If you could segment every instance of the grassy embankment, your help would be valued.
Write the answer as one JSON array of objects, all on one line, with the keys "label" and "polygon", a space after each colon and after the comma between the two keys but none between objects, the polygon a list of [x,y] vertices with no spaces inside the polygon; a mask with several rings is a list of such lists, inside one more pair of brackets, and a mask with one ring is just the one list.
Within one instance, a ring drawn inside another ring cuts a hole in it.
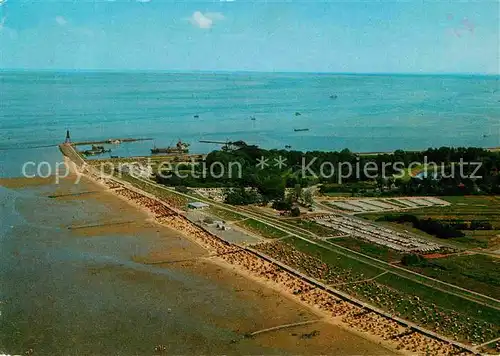
[{"label": "grassy embankment", "polygon": [[[384,269],[372,265],[296,238],[287,238],[278,244],[284,247],[283,253],[275,253],[274,257],[285,261],[290,265],[330,284],[362,300],[443,334],[449,335],[458,340],[478,342],[484,342],[500,335],[500,314],[498,310],[452,294],[430,287],[409,279],[396,275],[389,270],[383,275]],[[293,248],[305,254],[302,258],[291,259]],[[267,249],[266,253],[274,253]],[[288,248],[293,245],[292,251]]]},{"label": "grassy embankment", "polygon": [[170,191],[146,183],[127,174],[123,174],[121,179],[128,182],[134,186],[159,198],[163,200],[172,206],[178,209],[182,210],[186,210],[188,201],[188,198]]},{"label": "grassy embankment", "polygon": [[418,265],[408,267],[412,270],[436,279],[472,290],[479,293],[490,296],[500,300],[500,259],[488,256],[476,254],[478,255],[464,255],[433,259],[428,260]]},{"label": "grassy embankment", "polygon": [[323,226],[313,221],[301,219],[291,219],[284,221],[288,224],[310,231],[318,236],[325,237],[333,237],[341,235],[342,233],[334,229]]},{"label": "grassy embankment", "polygon": [[290,235],[285,232],[268,225],[256,220],[252,219],[245,219],[235,224],[238,226],[251,232],[266,238],[275,239],[284,237]]}]

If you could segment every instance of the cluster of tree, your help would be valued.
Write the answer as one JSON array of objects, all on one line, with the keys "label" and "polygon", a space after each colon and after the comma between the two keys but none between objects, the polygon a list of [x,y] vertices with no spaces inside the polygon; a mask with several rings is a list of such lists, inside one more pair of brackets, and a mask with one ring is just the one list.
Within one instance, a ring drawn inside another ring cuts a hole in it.
[{"label": "cluster of tree", "polygon": [[445,177],[437,178],[428,177],[426,178],[413,178],[405,182],[397,181],[396,184],[401,195],[459,195],[492,194],[500,194],[500,175],[484,175],[478,179],[456,176],[452,178]]},{"label": "cluster of tree", "polygon": [[379,221],[386,221],[400,223],[411,223],[413,227],[425,232],[436,237],[446,239],[460,237],[462,237],[466,235],[461,231],[456,228],[455,225],[447,222],[442,222],[431,218],[419,219],[417,216],[409,214],[389,214],[377,219]]},{"label": "cluster of tree", "polygon": [[322,184],[319,190],[322,194],[331,193],[345,193],[358,192],[366,190],[373,190],[377,188],[376,182],[372,181],[362,181],[358,182],[353,182],[343,184],[333,183],[328,183]]},{"label": "cluster of tree", "polygon": [[[307,152],[280,150],[267,150],[254,146],[241,145],[237,150],[220,150],[211,152],[202,163],[198,163],[193,166],[185,165],[177,167],[177,171],[186,174],[157,174],[157,182],[172,186],[205,187],[255,187],[264,201],[283,200],[286,187],[292,188],[298,185],[305,187],[319,183],[323,185],[322,192],[347,192],[356,195],[446,195],[483,194],[500,194],[500,175],[496,172],[500,164],[500,152],[492,152],[479,148],[451,148],[445,147],[416,152],[397,150],[393,154],[361,155],[355,154],[346,149],[341,151],[328,152],[316,151]],[[439,165],[439,174],[430,174],[426,177],[413,178],[408,180],[394,179],[392,175],[400,173],[401,165],[406,166],[412,162],[426,162],[434,162]],[[460,167],[454,164],[461,161],[469,162],[480,162],[480,167],[476,171],[476,165],[466,165],[461,168],[463,173],[459,175]],[[377,168],[367,173],[363,168],[353,173],[346,163],[350,163],[351,167],[363,167],[370,165]],[[282,169],[274,163],[279,157],[286,163],[286,167]],[[262,157],[267,164],[264,169],[256,164]],[[481,178],[466,178],[473,173]],[[324,166],[335,168],[326,172]]]},{"label": "cluster of tree", "polygon": [[259,195],[255,190],[251,189],[247,189],[243,187],[238,187],[240,188],[228,189],[225,192],[225,203],[233,205],[246,205],[253,204],[257,203],[261,201],[261,197]]},{"label": "cluster of tree", "polygon": [[290,216],[296,217],[300,216],[300,209],[297,205],[293,205],[293,204],[289,199],[286,199],[282,200],[275,200],[272,204],[272,208],[276,210],[283,211],[286,213],[290,214]]},{"label": "cluster of tree", "polygon": [[307,207],[311,207],[313,200],[312,193],[311,189],[303,189],[300,184],[296,184],[293,190],[286,195],[284,199],[274,200],[272,206],[273,209],[279,210],[287,212],[292,216],[300,216],[300,208],[297,206],[299,205]]},{"label": "cluster of tree", "polygon": [[486,221],[472,221],[470,224],[468,229],[466,228],[462,229],[465,230],[493,230],[494,228],[492,224],[490,222]]},{"label": "cluster of tree", "polygon": [[275,200],[272,204],[272,208],[276,210],[283,211],[289,211],[291,210],[293,206],[293,202],[289,199],[284,199],[282,200]]},{"label": "cluster of tree", "polygon": [[440,265],[432,262],[421,255],[417,254],[406,254],[401,258],[401,263],[406,266],[413,267],[431,267],[435,269],[440,269],[445,271],[446,267]]},{"label": "cluster of tree", "polygon": [[406,254],[401,258],[401,263],[406,266],[419,266],[426,263],[426,259],[422,256],[417,254]]},{"label": "cluster of tree", "polygon": [[447,220],[446,222],[453,226],[455,229],[464,230],[492,230],[494,229],[493,225],[489,222],[488,221],[476,220],[471,221],[453,220]]},{"label": "cluster of tree", "polygon": [[283,172],[270,163],[263,169],[256,166],[257,158],[266,157],[272,163],[276,155],[271,155],[271,151],[262,150],[255,146],[243,146],[238,149],[214,151],[207,155],[206,159],[189,167],[176,167],[172,172],[164,171],[156,173],[156,182],[171,186],[206,187],[213,187],[236,188],[229,196],[230,201],[243,204],[247,201],[253,201],[257,198],[252,193],[244,192],[241,188],[251,187],[255,188],[260,199],[264,202],[283,199],[286,185],[296,181],[288,182],[290,172]]}]

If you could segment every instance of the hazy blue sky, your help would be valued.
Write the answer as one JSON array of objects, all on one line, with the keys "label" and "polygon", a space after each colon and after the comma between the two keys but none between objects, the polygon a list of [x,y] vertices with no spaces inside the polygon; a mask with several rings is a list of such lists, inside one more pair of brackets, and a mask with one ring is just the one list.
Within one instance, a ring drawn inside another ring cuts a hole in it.
[{"label": "hazy blue sky", "polygon": [[499,1],[398,1],[254,1],[250,0],[176,1],[161,0],[99,1],[0,0],[0,68],[83,69],[235,70],[280,71],[377,72],[499,73]]}]

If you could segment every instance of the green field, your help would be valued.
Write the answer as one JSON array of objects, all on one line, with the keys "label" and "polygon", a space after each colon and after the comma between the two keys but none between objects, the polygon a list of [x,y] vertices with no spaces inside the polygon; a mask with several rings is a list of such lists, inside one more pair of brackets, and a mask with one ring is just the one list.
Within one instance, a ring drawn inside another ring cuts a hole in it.
[{"label": "green field", "polygon": [[327,239],[327,241],[340,245],[354,251],[360,252],[366,255],[388,262],[399,262],[404,255],[394,250],[384,246],[370,243],[353,238],[347,237],[340,237],[338,238]]},{"label": "green field", "polygon": [[285,232],[284,232],[273,227],[256,220],[249,218],[248,219],[242,220],[236,223],[235,225],[240,227],[253,233],[261,236],[267,238],[272,239],[281,238],[289,235]]},{"label": "green field", "polygon": [[[463,230],[465,237],[442,240],[439,241],[450,243],[463,248],[490,248],[494,247],[499,243],[500,229],[500,196],[453,196],[449,197],[439,197],[453,204],[449,206],[441,207],[436,206],[425,208],[419,208],[405,211],[405,213],[414,215],[420,218],[430,218],[440,221],[472,221],[474,220],[490,222],[493,226],[494,230]],[[387,214],[388,213],[370,213],[358,215],[371,220],[375,220]],[[389,223],[390,226],[396,228],[399,224]],[[419,232],[421,235],[426,236],[426,234]]]},{"label": "green field", "polygon": [[[478,342],[483,342],[500,336],[500,312],[495,309],[447,292],[443,290],[436,289],[413,280],[399,276],[389,271],[383,274],[384,269],[369,264],[297,238],[290,237],[280,241],[275,249],[268,244],[262,246],[262,251],[311,276],[319,279],[355,297],[443,334],[449,335],[458,340]],[[293,252],[294,248],[305,255],[300,256]]]},{"label": "green field", "polygon": [[213,206],[209,206],[208,212],[227,222],[228,221],[238,221],[246,218],[242,215],[237,213],[230,210],[222,209]]},{"label": "green field", "polygon": [[450,336],[456,340],[480,343],[496,338],[500,335],[499,318],[498,310],[481,305],[419,284],[389,273],[381,276],[375,281],[369,281],[362,283],[340,286],[344,291],[360,299],[375,305],[396,315],[415,322],[441,334]]},{"label": "green field", "polygon": [[390,273],[377,278],[377,283],[385,285],[393,289],[396,289],[409,295],[415,295],[429,304],[433,303],[443,308],[483,321],[494,324],[500,329],[500,313],[497,309],[490,308],[457,296],[435,289]]},{"label": "green field", "polygon": [[289,224],[294,225],[301,228],[309,231],[319,236],[324,237],[330,237],[337,236],[341,234],[340,232],[334,229],[323,226],[313,221],[301,219],[290,219],[283,221]]},{"label": "green field", "polygon": [[431,288],[401,277],[389,273],[380,277],[374,282],[370,282],[371,287],[365,288],[361,286],[353,285],[349,286],[357,290],[358,295],[364,295],[367,300],[399,315],[405,318],[426,326],[437,332],[452,336],[456,339],[464,341],[483,342],[500,336],[500,311],[442,291]]},{"label": "green field", "polygon": [[383,272],[384,270],[359,261],[356,259],[347,257],[343,255],[295,237],[291,237],[284,240],[285,242],[290,244],[298,250],[317,258],[323,262],[336,269],[339,268],[349,273],[353,280],[358,280],[375,277],[377,275]]},{"label": "green field", "polygon": [[433,278],[465,288],[500,300],[500,259],[478,254],[472,255],[452,256],[443,258],[431,259],[420,265],[409,267],[410,269]]}]

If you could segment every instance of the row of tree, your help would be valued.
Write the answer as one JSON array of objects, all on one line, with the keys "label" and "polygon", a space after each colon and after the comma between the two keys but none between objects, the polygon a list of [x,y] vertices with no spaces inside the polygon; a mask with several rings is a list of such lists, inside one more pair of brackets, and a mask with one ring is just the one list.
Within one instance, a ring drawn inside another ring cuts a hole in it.
[{"label": "row of tree", "polygon": [[390,214],[384,216],[377,219],[377,221],[386,221],[400,223],[411,223],[413,227],[425,232],[436,237],[446,239],[460,237],[466,236],[463,232],[459,230],[455,224],[444,221],[435,220],[431,218],[427,218],[421,219],[414,215],[408,214]]},{"label": "row of tree", "polygon": [[[346,149],[338,152],[325,152],[319,151],[307,152],[280,150],[265,150],[258,147],[242,145],[239,149],[214,151],[208,154],[204,162],[189,166],[180,167],[188,172],[184,175],[162,173],[157,175],[157,182],[172,186],[209,187],[254,187],[264,201],[284,200],[286,187],[292,188],[296,186],[306,187],[321,183],[323,192],[346,192],[358,195],[452,195],[475,194],[500,194],[500,176],[496,170],[500,165],[500,152],[492,152],[479,148],[453,148],[445,147],[418,152],[397,150],[394,154],[360,155],[355,154]],[[432,161],[441,166],[438,174],[430,173],[426,176],[409,179],[395,179],[392,175],[401,172],[393,166],[396,162],[405,163]],[[367,175],[363,169],[348,176],[349,170],[346,163],[364,168],[370,162],[380,170]],[[330,175],[319,175],[324,165],[338,169]],[[244,201],[252,198],[239,191],[233,198]],[[475,162],[479,165],[465,165],[460,168],[455,164],[460,161]],[[275,164],[280,159],[286,163],[286,167],[280,167]],[[267,162],[265,166],[256,165],[262,158]],[[467,178],[473,174],[482,178]],[[343,182],[338,185],[340,176]]]}]

